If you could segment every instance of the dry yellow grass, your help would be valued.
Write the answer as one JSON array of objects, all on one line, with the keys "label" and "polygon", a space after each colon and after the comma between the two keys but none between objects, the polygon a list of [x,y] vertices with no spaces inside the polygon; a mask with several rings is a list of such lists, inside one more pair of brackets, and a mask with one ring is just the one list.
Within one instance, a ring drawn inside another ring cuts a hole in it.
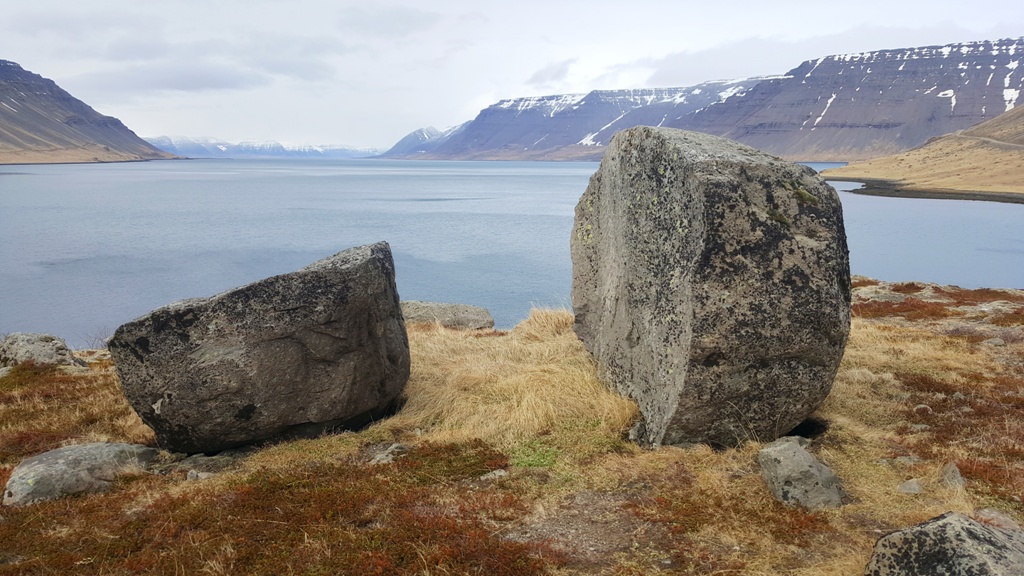
[{"label": "dry yellow grass", "polygon": [[385,429],[410,431],[418,430],[424,440],[455,441],[479,438],[504,449],[514,448],[526,440],[584,426],[588,428],[588,434],[618,437],[637,415],[636,404],[609,391],[598,379],[595,365],[573,332],[573,317],[568,311],[534,310],[528,318],[507,334],[449,330],[437,325],[414,325],[409,328],[413,370],[406,391],[407,401],[400,413],[381,424]]},{"label": "dry yellow grass", "polygon": [[[572,316],[566,311],[539,310],[510,332],[466,332],[429,325],[409,326],[413,370],[400,413],[365,430],[269,445],[248,458],[241,468],[204,483],[187,483],[180,477],[132,479],[115,494],[73,500],[50,509],[70,516],[47,523],[45,532],[6,532],[21,556],[53,554],[64,542],[117,542],[124,549],[102,566],[107,574],[127,573],[145,557],[155,573],[173,573],[174,563],[201,559],[206,569],[272,573],[253,541],[294,539],[297,555],[279,560],[312,571],[339,561],[338,537],[372,547],[352,557],[403,574],[445,573],[439,566],[468,566],[497,553],[511,559],[525,550],[504,545],[547,540],[565,555],[542,553],[530,573],[573,574],[781,574],[836,576],[861,573],[878,536],[951,510],[968,513],[979,507],[995,507],[1021,519],[1024,470],[1024,400],[1024,342],[1011,343],[999,351],[903,318],[855,318],[847,350],[831,395],[816,415],[831,425],[811,447],[841,478],[850,501],[839,509],[813,512],[787,508],[768,496],[756,460],[759,443],[717,452],[705,446],[641,450],[623,439],[636,414],[636,405],[609,392],[597,378],[594,364],[572,331]],[[64,390],[60,405],[18,400],[18,421],[80,431],[63,439],[150,440],[126,414],[107,366],[100,364],[82,376],[52,375],[52,390]],[[160,552],[140,553],[125,529],[158,519],[175,528],[162,531]],[[403,442],[410,451],[386,467],[367,467],[367,450],[393,442]],[[943,486],[939,472],[948,461],[958,463],[967,480],[966,490]],[[365,556],[374,546],[415,547],[422,554],[401,565],[401,556]],[[354,526],[316,520],[339,506],[354,510]],[[481,538],[479,548],[443,547],[444,538],[467,538]],[[480,482],[480,472],[504,465],[510,476],[498,481]],[[925,492],[914,497],[896,490],[911,477],[920,480]],[[267,499],[284,503],[302,522],[281,518]],[[230,505],[213,530],[201,518]],[[36,519],[30,512],[4,511],[15,521]],[[435,526],[443,526],[436,536],[407,543]],[[95,430],[81,423],[97,419],[108,423]],[[933,413],[917,414],[917,404],[929,404]],[[16,409],[0,400],[0,416]],[[24,426],[4,418],[8,432]],[[371,545],[359,534],[373,533]]]},{"label": "dry yellow grass", "polygon": [[962,132],[945,135],[920,147],[898,154],[851,163],[847,166],[824,171],[823,175],[828,178],[875,181],[886,181],[894,190],[907,191],[950,193],[978,192],[992,195],[987,199],[998,199],[1000,194],[1012,196],[1024,193],[1024,109],[1017,108]]}]

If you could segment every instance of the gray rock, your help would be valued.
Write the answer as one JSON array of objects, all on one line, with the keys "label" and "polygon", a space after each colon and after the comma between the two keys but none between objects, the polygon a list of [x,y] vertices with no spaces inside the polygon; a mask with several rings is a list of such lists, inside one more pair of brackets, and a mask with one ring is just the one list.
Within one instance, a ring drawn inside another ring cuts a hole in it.
[{"label": "gray rock", "polygon": [[637,401],[643,418],[638,440],[654,445],[698,442],[731,447],[749,439],[772,440],[792,429],[813,412],[830,391],[845,345],[850,325],[850,283],[848,253],[838,194],[809,168],[792,164],[718,137],[675,130],[643,127],[621,131],[613,140],[577,206],[571,245],[573,268],[572,302],[576,317],[575,330],[615,389]]},{"label": "gray rock", "polygon": [[923,487],[919,479],[915,478],[904,482],[896,489],[900,494],[916,495],[923,493]]},{"label": "gray rock", "polygon": [[494,327],[493,317],[487,309],[478,306],[417,301],[403,301],[400,306],[406,323],[438,323],[449,328],[474,330],[481,329],[490,329]]},{"label": "gray rock", "polygon": [[136,445],[113,443],[94,443],[60,448],[23,460],[13,471],[5,489],[3,505],[25,505],[59,498],[68,495],[109,491],[113,481],[126,471],[146,468],[156,460],[159,452],[152,448]]},{"label": "gray rock", "polygon": [[778,500],[790,506],[801,506],[808,509],[839,507],[842,503],[843,493],[838,479],[832,471],[804,449],[802,445],[790,437],[777,440],[759,451],[758,461],[762,469],[762,475],[772,495]]},{"label": "gray rock", "polygon": [[877,541],[865,572],[869,576],[943,575],[948,576],[1007,576],[1024,574],[1024,532],[1003,529],[980,523],[962,514],[948,513],[913,527],[888,534]]},{"label": "gray rock", "polygon": [[985,508],[987,509],[976,509],[972,515],[975,520],[985,524],[1006,530],[1018,531],[1024,530],[1016,520],[998,510]]},{"label": "gray rock", "polygon": [[1006,346],[1006,342],[1001,338],[993,338],[982,341],[984,342],[981,343],[995,347],[1001,347]]},{"label": "gray rock", "polygon": [[966,482],[961,473],[957,465],[953,462],[946,463],[941,471],[941,480],[944,485],[950,488],[958,489],[966,487]]},{"label": "gray rock", "polygon": [[7,367],[13,367],[23,362],[30,361],[40,364],[78,366],[86,366],[85,362],[75,357],[63,339],[52,335],[35,333],[12,333],[0,340],[0,366]]},{"label": "gray rock", "polygon": [[370,465],[376,465],[389,464],[394,462],[395,458],[400,456],[404,453],[408,451],[408,449],[405,445],[398,443],[393,443],[385,449],[374,454],[370,459],[368,463]]},{"label": "gray rock", "polygon": [[359,426],[384,415],[403,390],[409,376],[410,360],[408,342],[395,286],[393,261],[389,246],[384,242],[347,250],[289,274],[272,277],[207,298],[174,303],[119,327],[108,344],[125,394],[138,415],[155,431],[158,443],[169,451],[189,453],[214,452],[279,436],[309,436],[338,427]]},{"label": "gray rock", "polygon": [[13,367],[2,367],[4,368],[0,368],[0,378],[6,377],[11,371]]},{"label": "gray rock", "polygon": [[478,478],[482,481],[489,481],[501,479],[509,476],[509,474],[506,470],[502,469],[497,469],[483,475]]}]

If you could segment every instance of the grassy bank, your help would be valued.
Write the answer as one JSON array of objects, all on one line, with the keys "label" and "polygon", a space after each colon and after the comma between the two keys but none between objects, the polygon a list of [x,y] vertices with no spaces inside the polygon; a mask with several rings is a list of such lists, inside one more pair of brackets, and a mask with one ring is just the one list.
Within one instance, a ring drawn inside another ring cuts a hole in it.
[{"label": "grassy bank", "polygon": [[[167,466],[164,474],[139,473],[122,478],[113,492],[0,511],[0,574],[129,574],[563,574],[861,574],[875,540],[884,533],[953,510],[967,513],[990,506],[1021,520],[1024,515],[1024,292],[958,290],[913,284],[890,285],[859,278],[851,339],[832,393],[815,417],[829,425],[810,448],[839,474],[851,501],[837,510],[810,512],[782,507],[767,494],[756,461],[758,442],[718,453],[706,447],[642,450],[623,439],[637,412],[634,404],[606,391],[571,328],[573,318],[564,311],[537,311],[511,332],[457,332],[434,326],[410,326],[413,368],[402,412],[365,430],[264,446],[207,480],[186,481],[187,466]],[[0,381],[0,482],[22,458],[63,444],[99,440],[151,443],[153,438],[121,398],[109,361],[98,354],[83,374],[22,366]],[[968,482],[963,490],[940,483],[940,469],[955,462]],[[896,489],[911,477],[921,479],[923,494],[903,495]],[[396,443],[403,444],[391,463],[371,464],[370,460]]]}]

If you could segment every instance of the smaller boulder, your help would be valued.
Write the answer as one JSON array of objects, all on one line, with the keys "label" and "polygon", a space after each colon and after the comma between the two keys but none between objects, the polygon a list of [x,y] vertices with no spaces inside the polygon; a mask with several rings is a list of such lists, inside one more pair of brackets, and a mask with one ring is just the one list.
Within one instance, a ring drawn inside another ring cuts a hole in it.
[{"label": "smaller boulder", "polygon": [[765,447],[759,452],[758,461],[762,469],[762,475],[772,495],[778,500],[789,506],[799,506],[810,509],[839,507],[842,503],[843,494],[839,480],[829,468],[804,449],[800,438],[792,437],[784,437]]},{"label": "smaller boulder", "polygon": [[87,365],[84,361],[76,358],[63,339],[52,335],[36,333],[12,333],[3,338],[0,342],[0,367],[12,367],[27,361],[31,361],[38,364],[80,366]]},{"label": "smaller boulder", "polygon": [[494,319],[488,310],[479,306],[418,301],[402,301],[401,310],[406,323],[439,323],[448,328],[473,330],[490,329],[494,327]]},{"label": "smaller boulder", "polygon": [[948,513],[910,528],[885,535],[877,541],[866,569],[867,576],[889,576],[919,574],[941,574],[951,576],[1010,576],[1024,573],[1024,532],[983,524],[959,513]]},{"label": "smaller boulder", "polygon": [[56,499],[67,495],[102,492],[109,490],[113,481],[119,476],[133,469],[145,469],[158,458],[158,450],[144,446],[118,443],[94,443],[63,447],[23,460],[13,471],[4,491],[3,504],[11,506],[26,505]]}]

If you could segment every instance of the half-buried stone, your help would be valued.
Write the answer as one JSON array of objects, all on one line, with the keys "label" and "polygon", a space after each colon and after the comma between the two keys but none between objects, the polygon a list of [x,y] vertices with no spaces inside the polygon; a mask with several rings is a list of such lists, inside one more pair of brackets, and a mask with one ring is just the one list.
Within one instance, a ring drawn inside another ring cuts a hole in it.
[{"label": "half-buried stone", "polygon": [[637,400],[643,419],[634,434],[644,444],[706,443],[726,447],[748,440],[770,441],[788,432],[814,411],[830,390],[843,353],[850,326],[850,279],[847,246],[840,202],[836,192],[810,168],[790,163],[727,139],[679,130],[639,127],[616,134],[578,204],[571,240],[573,271],[572,302],[576,316],[575,331],[597,361],[604,377],[620,392]]},{"label": "half-buried stone", "polygon": [[109,345],[125,395],[140,417],[154,430],[160,447],[186,453],[213,452],[282,435],[312,435],[331,428],[360,426],[385,414],[404,389],[410,370],[410,351],[395,283],[393,258],[387,242],[349,249],[289,274],[272,277],[210,297],[178,302],[156,310],[117,329]]}]

